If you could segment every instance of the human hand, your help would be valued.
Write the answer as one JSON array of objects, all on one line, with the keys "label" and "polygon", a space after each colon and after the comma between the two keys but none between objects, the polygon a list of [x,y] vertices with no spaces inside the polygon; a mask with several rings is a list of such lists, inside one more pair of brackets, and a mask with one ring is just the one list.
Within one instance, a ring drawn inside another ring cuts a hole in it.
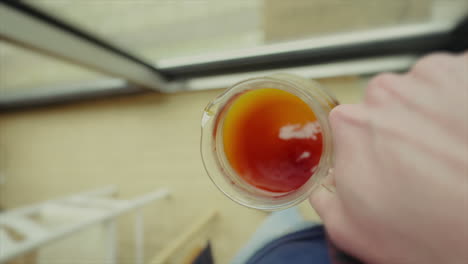
[{"label": "human hand", "polygon": [[461,55],[437,54],[423,58],[406,74],[382,74],[370,80],[364,101],[355,105],[338,105],[329,116],[333,132],[335,153],[335,171],[327,180],[335,183],[337,191],[331,192],[325,188],[321,188],[309,198],[311,203],[323,220],[332,241],[341,249],[368,263],[393,264],[468,263],[468,51]]}]

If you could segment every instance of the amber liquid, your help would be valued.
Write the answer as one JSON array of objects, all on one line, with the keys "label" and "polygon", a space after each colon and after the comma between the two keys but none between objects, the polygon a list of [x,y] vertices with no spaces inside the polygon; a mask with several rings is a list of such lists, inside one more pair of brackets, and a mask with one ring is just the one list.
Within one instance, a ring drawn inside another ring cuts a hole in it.
[{"label": "amber liquid", "polygon": [[289,192],[297,189],[310,179],[317,168],[322,152],[322,135],[320,126],[312,109],[296,95],[282,90],[269,88],[248,91],[233,99],[226,113],[223,126],[223,136],[224,152],[231,166],[242,179],[249,184],[261,189],[273,192]]}]

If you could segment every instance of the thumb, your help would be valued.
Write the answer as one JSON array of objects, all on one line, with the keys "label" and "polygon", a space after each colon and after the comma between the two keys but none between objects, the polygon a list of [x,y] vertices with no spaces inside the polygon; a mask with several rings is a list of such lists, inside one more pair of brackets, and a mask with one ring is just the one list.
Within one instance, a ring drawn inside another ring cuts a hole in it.
[{"label": "thumb", "polygon": [[310,203],[325,223],[325,219],[336,210],[338,209],[339,200],[337,194],[335,190],[335,181],[334,177],[333,170],[330,170],[328,175],[326,177],[321,183],[319,187],[315,190],[309,198]]},{"label": "thumb", "polygon": [[310,203],[322,220],[326,228],[329,237],[333,243],[343,249],[351,249],[349,246],[350,238],[349,234],[352,229],[350,229],[345,217],[338,194],[335,191],[335,187],[328,183],[334,181],[333,175],[328,175],[324,181],[312,194],[309,198]]},{"label": "thumb", "polygon": [[[343,164],[348,166],[347,169],[356,169],[355,165],[349,162],[353,154],[352,151],[357,149],[361,142],[356,140],[356,133],[349,132],[354,130],[349,129],[356,127],[355,123],[362,123],[366,116],[365,111],[361,105],[339,105],[332,110],[329,117],[333,136],[333,144],[335,151],[335,166],[341,165],[341,171],[343,171]],[[340,196],[344,196],[336,191],[335,176],[334,169],[330,169],[327,175],[321,184],[310,197],[309,200],[313,208],[315,209],[326,225],[331,221],[336,221],[329,218],[340,216],[342,207]],[[342,174],[337,174],[336,181],[338,182],[338,186],[342,186],[345,179]]]}]

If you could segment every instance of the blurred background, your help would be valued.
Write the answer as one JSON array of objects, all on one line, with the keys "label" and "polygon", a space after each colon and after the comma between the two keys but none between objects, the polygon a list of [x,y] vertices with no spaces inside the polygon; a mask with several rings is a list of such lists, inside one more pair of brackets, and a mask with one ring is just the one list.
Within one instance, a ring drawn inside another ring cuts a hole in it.
[{"label": "blurred background", "polygon": [[[81,1],[63,0],[0,1],[0,262],[11,263],[189,263],[209,239],[215,263],[228,263],[268,214],[242,207],[232,202],[216,189],[204,171],[199,152],[200,120],[203,107],[225,88],[246,78],[280,72],[288,72],[315,79],[334,92],[342,103],[359,102],[369,77],[383,71],[405,71],[419,57],[432,51],[445,50],[457,51],[457,27],[467,14],[467,0],[443,0],[351,1],[333,0],[297,1],[265,0],[239,1],[183,0],[130,1],[120,0]],[[308,204],[300,204],[300,211],[307,218],[320,221]],[[99,195],[82,192],[98,190]]]}]

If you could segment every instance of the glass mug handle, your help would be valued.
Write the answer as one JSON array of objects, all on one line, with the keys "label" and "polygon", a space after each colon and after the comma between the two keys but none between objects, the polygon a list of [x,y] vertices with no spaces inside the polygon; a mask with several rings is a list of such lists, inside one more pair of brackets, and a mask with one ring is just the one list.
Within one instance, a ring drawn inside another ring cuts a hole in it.
[{"label": "glass mug handle", "polygon": [[322,187],[326,189],[330,192],[332,193],[336,193],[336,188],[335,175],[334,168],[329,168],[328,173],[324,178],[320,184],[321,186]]}]

